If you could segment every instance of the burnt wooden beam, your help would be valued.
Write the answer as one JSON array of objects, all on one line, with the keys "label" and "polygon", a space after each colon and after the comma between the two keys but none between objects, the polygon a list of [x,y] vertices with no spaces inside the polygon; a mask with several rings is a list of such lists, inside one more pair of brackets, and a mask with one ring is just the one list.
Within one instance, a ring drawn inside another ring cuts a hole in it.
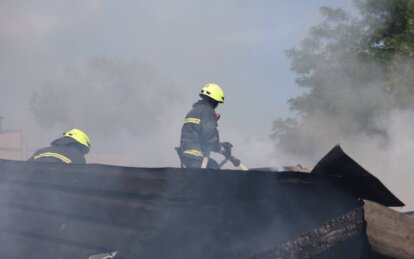
[{"label": "burnt wooden beam", "polygon": [[347,213],[335,218],[324,224],[315,228],[309,230],[291,239],[281,243],[266,251],[260,252],[252,256],[245,258],[248,259],[267,259],[290,258],[313,258],[325,252],[341,243],[349,240],[355,237],[362,235],[364,227],[363,212],[362,208],[358,208]]},{"label": "burnt wooden beam", "polygon": [[368,240],[374,251],[375,251],[383,255],[395,258],[414,258],[414,217],[396,211],[374,202],[369,201],[365,201],[364,210],[365,219],[367,223],[367,231]]}]

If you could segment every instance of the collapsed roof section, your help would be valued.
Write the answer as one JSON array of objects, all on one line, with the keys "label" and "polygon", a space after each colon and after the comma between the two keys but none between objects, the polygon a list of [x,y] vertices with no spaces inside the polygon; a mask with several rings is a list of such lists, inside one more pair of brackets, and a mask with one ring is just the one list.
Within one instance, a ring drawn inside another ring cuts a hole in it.
[{"label": "collapsed roof section", "polygon": [[[116,251],[116,258],[244,258],[283,242],[362,206],[362,199],[369,198],[380,203],[397,206],[402,204],[379,180],[361,168],[336,146],[315,168],[312,173],[247,171],[168,168],[134,168],[93,164],[85,165],[68,165],[0,160],[0,245],[0,255],[4,258],[81,258]],[[336,258],[355,258],[362,250],[367,251],[366,238],[362,234],[353,241],[335,245]]]},{"label": "collapsed roof section", "polygon": [[340,178],[343,185],[357,196],[363,199],[371,200],[389,207],[405,206],[405,204],[401,201],[390,191],[384,186],[380,180],[367,171],[346,154],[338,144],[320,160],[310,173],[317,175],[325,175]]}]

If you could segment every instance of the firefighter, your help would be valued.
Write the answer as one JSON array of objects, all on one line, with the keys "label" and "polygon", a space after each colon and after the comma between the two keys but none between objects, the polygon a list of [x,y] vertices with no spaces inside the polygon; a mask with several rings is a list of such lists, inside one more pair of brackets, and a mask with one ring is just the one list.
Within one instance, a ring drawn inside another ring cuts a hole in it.
[{"label": "firefighter", "polygon": [[[231,151],[232,145],[227,142],[219,142],[219,133],[217,129],[219,116],[215,111],[215,110],[219,104],[224,103],[224,93],[220,86],[213,83],[209,83],[202,88],[200,94],[201,100],[200,100],[193,104],[192,108],[185,117],[185,121],[182,127],[181,132],[180,147],[181,153],[180,157],[183,165],[188,168],[200,168],[203,160],[206,156],[208,158],[211,152],[218,152],[228,157],[231,155]],[[214,169],[220,169],[219,165],[214,159],[208,159],[207,168]]]},{"label": "firefighter", "polygon": [[49,162],[51,163],[55,162],[59,163],[76,164],[86,164],[85,155],[89,152],[90,148],[90,141],[88,136],[82,131],[78,129],[73,129],[69,131],[64,133],[63,132],[63,137],[58,138],[51,143],[51,146],[40,149],[35,152],[28,160],[29,161]]}]

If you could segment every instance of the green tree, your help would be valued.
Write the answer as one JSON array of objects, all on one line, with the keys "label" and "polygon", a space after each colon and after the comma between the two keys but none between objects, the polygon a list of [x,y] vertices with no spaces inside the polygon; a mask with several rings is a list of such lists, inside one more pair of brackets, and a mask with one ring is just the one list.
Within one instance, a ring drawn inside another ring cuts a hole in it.
[{"label": "green tree", "polygon": [[289,100],[290,109],[296,114],[296,118],[280,119],[274,121],[272,138],[276,141],[278,147],[285,151],[302,156],[307,156],[320,146],[328,146],[346,139],[351,139],[358,135],[377,136],[387,141],[387,116],[392,110],[413,107],[414,83],[413,69],[414,39],[414,0],[359,0],[354,2],[361,15],[353,17],[342,10],[322,7],[321,12],[325,19],[322,23],[311,28],[309,34],[301,43],[299,47],[290,49],[286,53],[291,62],[291,70],[298,75],[296,81],[297,85],[305,89],[304,94]]}]

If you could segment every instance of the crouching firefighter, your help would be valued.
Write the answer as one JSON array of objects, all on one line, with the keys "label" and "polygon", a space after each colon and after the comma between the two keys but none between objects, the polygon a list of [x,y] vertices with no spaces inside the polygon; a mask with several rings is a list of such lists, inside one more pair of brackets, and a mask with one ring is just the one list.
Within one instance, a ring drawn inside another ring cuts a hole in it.
[{"label": "crouching firefighter", "polygon": [[82,131],[78,129],[73,129],[69,131],[64,133],[63,132],[63,137],[58,138],[51,143],[51,146],[40,149],[35,152],[28,160],[29,161],[48,162],[52,163],[83,164],[87,163],[84,156],[90,151],[90,141],[88,136]]},{"label": "crouching firefighter", "polygon": [[200,100],[193,104],[192,108],[186,116],[181,131],[180,147],[177,150],[181,160],[182,166],[189,168],[201,168],[203,161],[208,161],[207,165],[202,165],[210,169],[219,169],[220,167],[218,163],[214,160],[209,158],[210,152],[218,152],[227,157],[231,155],[231,151],[232,145],[227,142],[219,142],[219,133],[217,129],[218,124],[219,114],[214,111],[220,103],[224,103],[224,93],[220,86],[213,83],[209,83],[202,88],[200,94],[201,100]]}]

